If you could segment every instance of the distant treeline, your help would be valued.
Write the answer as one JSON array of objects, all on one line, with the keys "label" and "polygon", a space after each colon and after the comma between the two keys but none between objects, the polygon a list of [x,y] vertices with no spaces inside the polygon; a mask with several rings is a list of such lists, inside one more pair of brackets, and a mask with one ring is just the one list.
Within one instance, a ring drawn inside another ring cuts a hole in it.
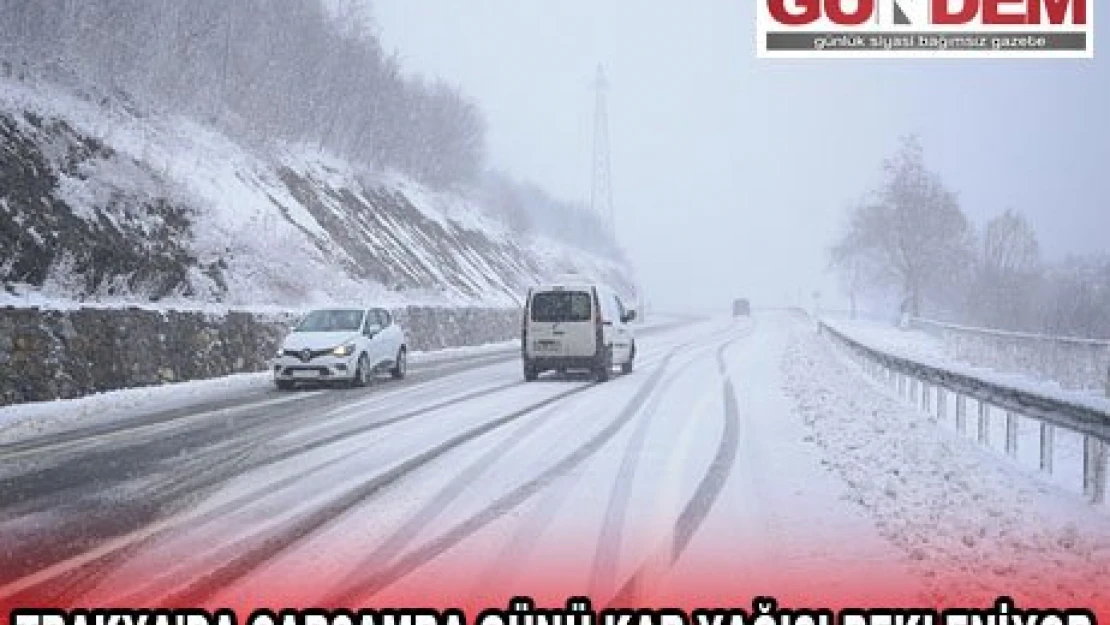
[{"label": "distant treeline", "polygon": [[939,175],[927,168],[919,138],[906,136],[899,152],[884,163],[885,183],[856,206],[844,233],[831,252],[832,264],[855,308],[858,301],[895,296],[903,312],[951,322],[1008,330],[1094,338],[1110,338],[1110,255],[1102,253],[1049,262],[1043,258],[1036,232],[1019,210],[1006,210],[979,228],[968,219],[955,192],[945,186]]},{"label": "distant treeline", "polygon": [[[481,110],[455,86],[405,73],[396,55],[387,54],[374,36],[366,0],[249,0],[0,0],[0,60],[9,68],[30,68],[48,78],[98,90],[120,101],[133,103],[137,112],[181,113],[212,125],[245,143],[260,144],[275,139],[314,144],[357,163],[400,171],[435,189],[484,187],[486,123]],[[573,239],[565,228],[550,233]],[[549,220],[555,226],[565,223],[562,217]]]}]

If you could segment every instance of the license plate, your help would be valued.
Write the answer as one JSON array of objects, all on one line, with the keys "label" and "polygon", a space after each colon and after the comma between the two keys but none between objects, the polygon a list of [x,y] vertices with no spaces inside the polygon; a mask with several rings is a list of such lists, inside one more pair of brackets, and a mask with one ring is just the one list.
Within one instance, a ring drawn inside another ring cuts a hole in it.
[{"label": "license plate", "polygon": [[315,378],[319,376],[319,372],[314,370],[298,370],[293,372],[293,377],[298,378]]},{"label": "license plate", "polygon": [[560,343],[557,341],[538,341],[534,344],[537,351],[550,352],[559,351],[560,347]]}]

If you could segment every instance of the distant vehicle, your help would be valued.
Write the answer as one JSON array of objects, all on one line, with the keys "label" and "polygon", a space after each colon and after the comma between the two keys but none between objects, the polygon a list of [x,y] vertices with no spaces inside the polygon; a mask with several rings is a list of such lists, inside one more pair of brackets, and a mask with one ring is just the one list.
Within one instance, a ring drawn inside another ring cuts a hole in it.
[{"label": "distant vehicle", "polygon": [[636,319],[636,312],[627,308],[618,296],[607,288],[596,284],[568,282],[543,286],[529,290],[525,303],[522,326],[522,354],[524,379],[530,382],[546,371],[588,370],[600,382],[608,381],[615,366],[619,365],[624,375],[632,372],[636,355],[636,342],[631,322]]},{"label": "distant vehicle", "polygon": [[750,302],[746,299],[740,298],[733,301],[733,317],[750,316],[751,312]]},{"label": "distant vehicle", "polygon": [[366,309],[324,309],[311,312],[298,323],[284,340],[272,365],[275,384],[281,390],[291,390],[300,382],[327,383],[337,382],[356,387],[366,387],[373,375],[388,372],[396,379],[404,379],[407,369],[407,346],[406,333],[395,321],[389,311],[378,308]]}]

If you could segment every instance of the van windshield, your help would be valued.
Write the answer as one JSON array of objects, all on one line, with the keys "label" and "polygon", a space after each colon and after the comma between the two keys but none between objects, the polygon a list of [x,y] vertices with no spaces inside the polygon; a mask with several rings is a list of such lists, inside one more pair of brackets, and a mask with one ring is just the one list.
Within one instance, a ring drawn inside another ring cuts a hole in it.
[{"label": "van windshield", "polygon": [[564,323],[569,322],[586,322],[591,320],[592,316],[591,296],[588,292],[545,292],[534,295],[532,302],[531,316],[533,321],[538,322]]}]

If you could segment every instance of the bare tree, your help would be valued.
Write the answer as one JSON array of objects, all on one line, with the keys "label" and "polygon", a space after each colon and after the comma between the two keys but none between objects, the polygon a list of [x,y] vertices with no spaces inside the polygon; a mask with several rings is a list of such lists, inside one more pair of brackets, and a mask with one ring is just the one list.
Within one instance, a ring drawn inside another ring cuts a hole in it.
[{"label": "bare tree", "polygon": [[973,236],[971,227],[959,204],[956,194],[945,187],[939,176],[926,167],[919,138],[912,135],[904,138],[898,152],[884,162],[885,183],[873,196],[872,200],[861,203],[852,213],[849,227],[833,251],[834,266],[853,268],[863,272],[871,286],[880,287],[896,286],[902,292],[905,312],[920,316],[925,300],[940,304],[948,302],[973,254]]},{"label": "bare tree", "polygon": [[1047,269],[1043,287],[1036,302],[1032,300],[1026,305],[1039,307],[1043,317],[1042,326],[1043,331],[1050,334],[1110,339],[1110,256],[1071,257]]},{"label": "bare tree", "polygon": [[869,264],[869,259],[853,241],[845,240],[833,248],[830,269],[836,272],[840,279],[841,287],[849,297],[851,319],[857,319],[859,311],[859,299],[870,285],[874,284],[875,278]]},{"label": "bare tree", "polygon": [[1014,330],[1030,330],[1037,324],[1037,293],[1040,286],[1042,267],[1038,240],[1035,233],[1022,214],[1012,210],[1007,211],[988,222],[984,230],[974,287],[968,295],[970,314],[978,324]]},{"label": "bare tree", "polygon": [[1035,233],[1023,215],[1012,210],[1008,210],[991,220],[985,228],[983,242],[983,261],[985,268],[994,273],[1023,275],[1037,272],[1040,268],[1040,247]]}]

